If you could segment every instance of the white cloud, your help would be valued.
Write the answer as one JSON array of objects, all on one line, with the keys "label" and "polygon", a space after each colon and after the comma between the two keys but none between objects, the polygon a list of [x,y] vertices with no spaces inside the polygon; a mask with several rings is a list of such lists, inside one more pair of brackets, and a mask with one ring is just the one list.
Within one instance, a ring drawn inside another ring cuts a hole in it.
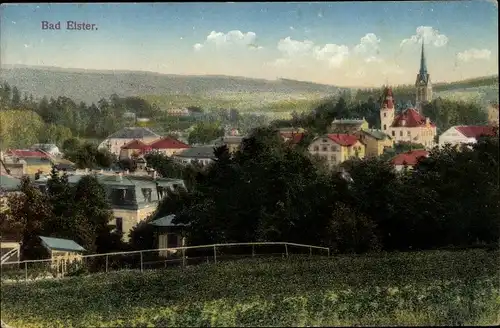
[{"label": "white cloud", "polygon": [[339,67],[347,58],[349,54],[349,50],[347,46],[343,45],[329,44],[321,45],[315,45],[313,41],[308,40],[300,41],[291,39],[291,36],[281,40],[278,43],[277,48],[282,54],[282,58],[275,61],[275,66],[282,66],[291,64],[297,67],[298,60],[314,60],[326,62],[329,66],[334,68]]},{"label": "white cloud", "polygon": [[263,48],[255,43],[257,38],[256,33],[250,31],[245,33],[238,30],[233,30],[226,33],[213,31],[208,35],[203,43],[196,43],[193,47],[195,51],[199,51],[203,48],[210,47],[214,47],[218,49],[223,48],[236,48],[234,47],[247,48],[253,50],[259,50]]},{"label": "white cloud", "polygon": [[472,48],[467,50],[466,50],[457,54],[457,59],[460,61],[467,62],[473,60],[487,60],[489,59],[491,55],[491,51],[487,49],[480,49]]},{"label": "white cloud", "polygon": [[411,36],[410,38],[404,39],[402,40],[400,45],[401,47],[406,45],[415,44],[421,44],[423,39],[424,44],[428,45],[429,44],[433,45],[436,47],[441,47],[447,45],[449,39],[446,35],[438,33],[439,31],[430,26],[419,26],[416,30],[416,34]]},{"label": "white cloud", "polygon": [[290,26],[289,28],[290,30],[294,30],[296,29],[292,26]]},{"label": "white cloud", "polygon": [[365,57],[365,62],[376,62],[380,60],[377,56],[379,53],[379,44],[381,40],[373,33],[368,33],[360,39],[360,43],[354,47],[354,53]]}]

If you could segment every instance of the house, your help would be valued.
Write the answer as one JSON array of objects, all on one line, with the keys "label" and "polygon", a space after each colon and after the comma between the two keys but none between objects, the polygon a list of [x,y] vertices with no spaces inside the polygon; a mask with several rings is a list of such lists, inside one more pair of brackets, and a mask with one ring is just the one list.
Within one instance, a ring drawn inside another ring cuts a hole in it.
[{"label": "house", "polygon": [[171,156],[176,160],[184,164],[190,164],[196,162],[201,163],[199,164],[205,165],[209,164],[215,159],[214,150],[214,146],[213,145],[209,146],[203,146],[190,148]]},{"label": "house", "polygon": [[367,157],[376,157],[382,155],[386,149],[394,147],[394,140],[388,135],[380,130],[374,129],[363,129],[355,133],[355,134],[362,143],[365,144],[366,149],[365,149]]},{"label": "house", "polygon": [[190,116],[191,113],[190,112],[187,108],[180,108],[176,109],[170,109],[166,111],[168,116],[181,117],[185,117]]},{"label": "house", "polygon": [[356,135],[348,134],[328,134],[314,139],[312,143],[309,145],[308,150],[310,154],[319,156],[319,157],[325,159],[330,166],[337,165],[351,158],[365,158],[365,145],[360,141]]},{"label": "house", "polygon": [[397,155],[391,159],[391,164],[395,166],[396,171],[400,171],[406,167],[410,169],[417,164],[420,159],[424,158],[429,156],[429,151],[422,149],[415,150],[411,150]]},{"label": "house", "polygon": [[175,253],[177,250],[168,251],[163,249],[170,248],[174,248],[181,247],[186,245],[186,239],[182,233],[182,228],[186,225],[180,224],[175,224],[171,222],[176,216],[172,214],[167,216],[160,218],[149,223],[157,228],[156,235],[158,245],[158,249],[162,249],[158,255],[166,257],[170,253]]},{"label": "house", "polygon": [[478,138],[482,135],[489,136],[495,136],[497,132],[497,128],[492,126],[454,126],[450,128],[444,132],[439,136],[439,146],[443,147],[447,144],[453,146],[463,144],[467,144],[476,143]]},{"label": "house", "polygon": [[140,140],[135,139],[122,146],[121,148],[119,156],[119,160],[130,159],[135,156],[138,156],[143,153],[146,152],[151,149],[150,147]]},{"label": "house", "polygon": [[490,104],[488,107],[488,123],[489,125],[498,127],[499,125],[499,107],[498,103],[494,104]]},{"label": "house", "polygon": [[31,150],[40,150],[49,154],[56,157],[61,156],[61,153],[58,147],[54,144],[36,144],[31,147]]},{"label": "house", "polygon": [[12,169],[18,171],[22,171],[22,175],[30,175],[35,174],[39,172],[48,173],[52,170],[53,163],[49,154],[39,150],[8,150],[4,157],[4,164],[11,172],[13,175]]},{"label": "house", "polygon": [[[107,197],[112,210],[114,219],[110,223],[119,231],[123,233],[123,240],[128,241],[129,237],[129,233],[137,224],[145,219],[152,214],[157,209],[159,202],[165,195],[165,190],[177,186],[184,186],[183,180],[176,179],[162,178],[156,176],[115,173],[103,173],[95,174],[99,182],[103,186],[106,191]],[[73,185],[77,184],[80,179],[88,173],[81,173],[77,172],[68,174],[68,182]],[[46,190],[46,186],[49,178],[42,178],[33,182],[42,190]]]},{"label": "house", "polygon": [[238,149],[242,142],[245,137],[244,136],[232,135],[228,135],[221,137],[214,140],[209,144],[213,145],[215,147],[220,147],[224,145],[228,147],[229,151],[229,152],[233,153],[238,150]]},{"label": "house", "polygon": [[418,143],[424,145],[427,149],[435,147],[435,139],[437,132],[435,124],[431,122],[429,118],[422,116],[415,108],[409,108],[399,113],[396,114],[392,90],[389,86],[384,89],[383,102],[380,111],[381,127],[383,132],[391,136],[395,143],[404,142]]},{"label": "house", "polygon": [[109,151],[119,157],[121,151],[121,147],[134,140],[139,140],[146,144],[152,143],[162,137],[148,128],[144,127],[126,127],[112,134],[102,141],[98,147],[101,149],[108,149]]},{"label": "house", "polygon": [[82,263],[82,254],[85,250],[83,247],[72,240],[57,238],[39,236],[42,246],[49,252],[51,260],[51,267],[57,274],[57,276],[62,276],[68,272],[68,266],[75,263]]},{"label": "house", "polygon": [[352,134],[362,129],[368,129],[369,125],[365,118],[359,119],[346,119],[342,118],[340,119],[336,119],[331,123],[329,131],[333,133]]},{"label": "house", "polygon": [[171,156],[184,150],[190,148],[190,146],[172,137],[167,136],[148,144],[149,150],[159,152],[167,156]]}]

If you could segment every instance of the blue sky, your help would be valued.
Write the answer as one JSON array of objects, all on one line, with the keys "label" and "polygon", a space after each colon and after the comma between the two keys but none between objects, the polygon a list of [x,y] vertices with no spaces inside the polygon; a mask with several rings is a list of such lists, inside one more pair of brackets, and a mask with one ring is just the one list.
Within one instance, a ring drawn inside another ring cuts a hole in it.
[{"label": "blue sky", "polygon": [[[448,81],[498,73],[498,7],[490,1],[406,2],[233,3],[78,4],[33,4],[1,5],[1,64],[45,65],[72,68],[142,70],[174,74],[215,74],[238,75],[271,79],[281,77],[340,85],[375,86],[388,82],[392,84],[413,83],[418,67],[422,35],[425,43],[429,70],[434,81]],[[64,29],[68,20],[96,24],[98,31],[73,31]],[[41,29],[41,21],[61,22],[61,30],[50,31]]]}]

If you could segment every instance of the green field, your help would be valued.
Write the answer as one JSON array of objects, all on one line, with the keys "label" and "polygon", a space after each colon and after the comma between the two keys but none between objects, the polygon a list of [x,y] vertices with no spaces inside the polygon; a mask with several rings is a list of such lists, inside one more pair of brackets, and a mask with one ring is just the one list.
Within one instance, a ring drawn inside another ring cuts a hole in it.
[{"label": "green field", "polygon": [[345,256],[326,258],[291,257],[287,259],[244,260],[194,266],[185,268],[143,272],[128,271],[44,281],[2,284],[2,320],[15,327],[149,327],[194,326],[198,327],[231,326],[289,326],[416,325],[492,325],[500,323],[500,293],[498,263],[499,253],[476,250],[464,252],[433,252],[386,254],[366,256]]}]

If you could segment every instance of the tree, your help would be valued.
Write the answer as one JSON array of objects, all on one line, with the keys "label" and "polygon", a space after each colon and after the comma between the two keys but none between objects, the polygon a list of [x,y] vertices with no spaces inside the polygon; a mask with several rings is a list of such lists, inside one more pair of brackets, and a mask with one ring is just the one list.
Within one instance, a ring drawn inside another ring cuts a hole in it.
[{"label": "tree", "polygon": [[219,137],[221,137],[224,135],[224,131],[218,123],[213,123],[199,122],[189,134],[188,139],[189,144],[206,144],[214,140]]},{"label": "tree", "polygon": [[9,210],[9,216],[13,222],[16,222],[22,232],[22,240],[21,251],[23,260],[30,259],[37,259],[43,256],[47,255],[45,250],[41,247],[39,237],[43,232],[43,223],[52,218],[52,213],[50,203],[48,197],[32,184],[29,178],[25,177],[21,182],[20,193],[10,194],[7,201]]},{"label": "tree", "polygon": [[11,101],[12,107],[16,108],[21,105],[21,96],[20,92],[16,86],[15,85],[12,89],[12,99]]}]

